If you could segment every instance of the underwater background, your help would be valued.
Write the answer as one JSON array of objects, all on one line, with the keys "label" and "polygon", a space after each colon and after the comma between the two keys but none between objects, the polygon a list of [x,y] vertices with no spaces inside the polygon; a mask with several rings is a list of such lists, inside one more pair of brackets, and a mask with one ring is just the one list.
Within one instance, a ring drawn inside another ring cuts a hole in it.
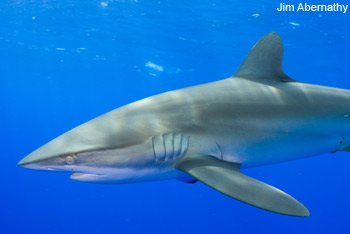
[{"label": "underwater background", "polygon": [[[253,45],[266,34],[274,30],[281,35],[284,45],[284,72],[292,78],[307,83],[350,89],[350,13],[334,12],[277,12],[280,2],[263,0],[235,1],[222,0],[172,1],[156,0],[0,0],[0,102],[1,148],[0,233],[68,234],[73,233],[294,233],[349,233],[350,187],[350,153],[339,152],[301,160],[245,170],[246,174],[276,187],[290,194],[304,204],[311,211],[311,217],[299,218],[280,215],[258,209],[232,199],[200,183],[187,184],[174,180],[155,182],[114,185],[89,184],[70,180],[69,174],[28,170],[17,166],[19,160],[55,137],[91,119],[121,106],[149,96],[176,89],[224,79],[233,75]],[[334,1],[306,1],[310,4],[333,4]],[[285,4],[297,4],[297,0],[290,0]],[[350,1],[335,1],[341,5]]]}]

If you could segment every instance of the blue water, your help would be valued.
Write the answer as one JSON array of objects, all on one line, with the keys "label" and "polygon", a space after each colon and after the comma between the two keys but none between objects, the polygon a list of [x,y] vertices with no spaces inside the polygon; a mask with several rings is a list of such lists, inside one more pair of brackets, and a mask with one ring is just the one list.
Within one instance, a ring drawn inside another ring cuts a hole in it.
[{"label": "blue water", "polygon": [[[70,180],[68,174],[27,170],[16,165],[20,159],[50,140],[80,124],[113,109],[148,96],[171,90],[227,78],[234,73],[255,42],[270,31],[277,31],[281,36],[285,46],[284,71],[293,78],[305,82],[350,89],[349,68],[350,46],[350,13],[332,12],[277,12],[278,1],[202,1],[105,0],[101,1],[93,0],[1,0],[0,5],[0,94],[1,152],[0,233],[68,234],[73,233],[299,233],[349,233],[350,185],[350,154],[340,152],[297,161],[245,170],[248,175],[268,183],[289,193],[307,206],[312,214],[307,218],[297,218],[274,214],[240,203],[217,192],[200,183],[191,185],[175,181],[170,181],[117,185],[96,185]],[[320,0],[307,3],[334,3]],[[347,5],[349,1],[337,1]],[[289,0],[289,4],[297,2]]]}]

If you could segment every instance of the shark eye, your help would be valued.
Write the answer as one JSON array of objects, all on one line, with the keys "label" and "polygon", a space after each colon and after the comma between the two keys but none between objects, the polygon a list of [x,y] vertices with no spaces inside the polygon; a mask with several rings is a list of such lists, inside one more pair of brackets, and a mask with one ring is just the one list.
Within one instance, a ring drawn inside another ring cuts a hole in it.
[{"label": "shark eye", "polygon": [[66,156],[65,161],[68,165],[72,165],[74,162],[74,158],[71,156]]}]

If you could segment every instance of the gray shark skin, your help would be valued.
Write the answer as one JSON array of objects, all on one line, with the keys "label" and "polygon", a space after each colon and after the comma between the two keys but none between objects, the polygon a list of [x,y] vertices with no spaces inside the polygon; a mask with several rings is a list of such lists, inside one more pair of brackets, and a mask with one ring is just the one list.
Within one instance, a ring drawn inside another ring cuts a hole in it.
[{"label": "gray shark skin", "polygon": [[147,98],[116,109],[83,124],[71,130],[51,141],[22,159],[18,164],[23,167],[40,170],[64,171],[72,173],[71,178],[80,181],[106,183],[125,183],[172,179],[176,179],[186,182],[194,182],[198,180],[220,192],[245,203],[270,211],[286,215],[299,216],[309,216],[309,211],[299,202],[289,195],[271,186],[243,174],[239,169],[266,165],[304,158],[341,150],[349,151],[350,145],[350,91],[346,90],[302,83],[285,75],[282,70],[283,45],[278,33],[272,32],[263,37],[252,49],[234,76],[215,82],[168,92]]}]

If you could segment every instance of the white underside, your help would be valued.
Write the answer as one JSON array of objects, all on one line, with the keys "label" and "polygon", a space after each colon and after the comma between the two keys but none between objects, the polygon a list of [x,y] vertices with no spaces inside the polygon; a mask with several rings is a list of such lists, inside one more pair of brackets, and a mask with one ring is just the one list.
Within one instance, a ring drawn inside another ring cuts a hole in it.
[{"label": "white underside", "polygon": [[128,183],[141,182],[161,180],[174,179],[178,178],[180,176],[180,172],[176,170],[160,170],[156,168],[138,169],[124,168],[126,169],[109,169],[105,171],[99,169],[99,171],[103,172],[102,174],[78,173],[74,173],[69,177],[72,179],[85,182],[106,183]]}]

